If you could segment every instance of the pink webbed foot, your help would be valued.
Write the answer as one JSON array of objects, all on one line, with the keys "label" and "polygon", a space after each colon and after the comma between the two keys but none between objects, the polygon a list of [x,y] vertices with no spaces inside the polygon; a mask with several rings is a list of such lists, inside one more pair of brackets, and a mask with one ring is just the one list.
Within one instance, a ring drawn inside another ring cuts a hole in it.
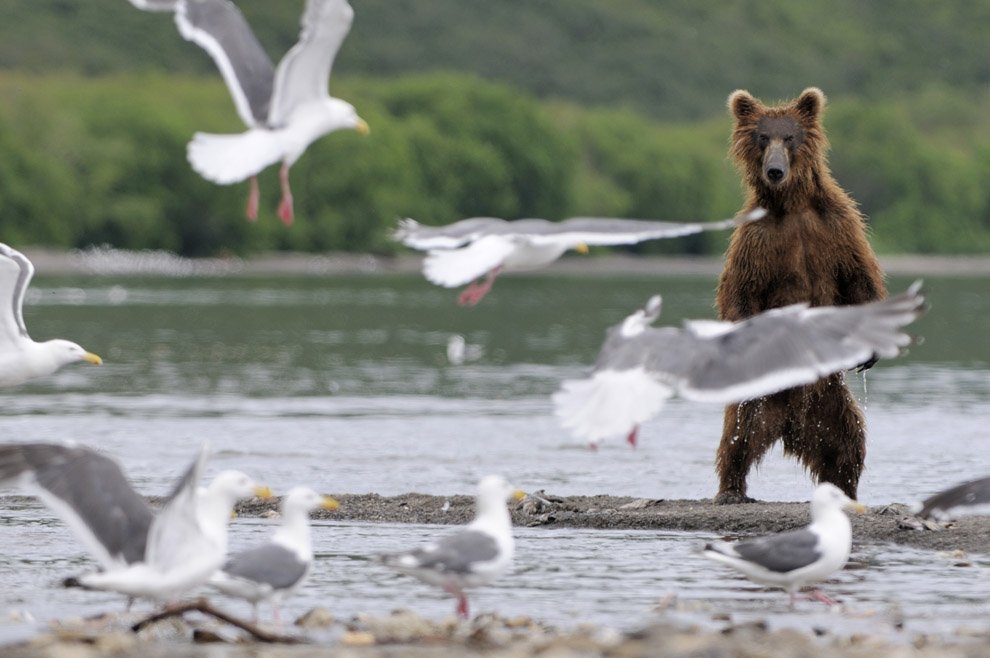
[{"label": "pink webbed foot", "polygon": [[486,276],[485,280],[481,282],[473,282],[458,296],[458,304],[461,305],[473,306],[480,302],[487,294],[491,289],[497,276],[501,269],[501,265],[490,271]]},{"label": "pink webbed foot", "polygon": [[818,601],[830,606],[837,605],[838,602],[825,594],[819,590],[815,589],[808,593],[808,598],[812,600]]},{"label": "pink webbed foot", "polygon": [[256,176],[251,176],[249,184],[249,193],[246,205],[245,212],[246,218],[250,221],[256,221],[258,216],[259,203],[260,199],[260,193],[257,178]]},{"label": "pink webbed foot", "polygon": [[629,433],[626,438],[627,443],[634,449],[638,446],[638,434],[639,426],[635,425]]}]

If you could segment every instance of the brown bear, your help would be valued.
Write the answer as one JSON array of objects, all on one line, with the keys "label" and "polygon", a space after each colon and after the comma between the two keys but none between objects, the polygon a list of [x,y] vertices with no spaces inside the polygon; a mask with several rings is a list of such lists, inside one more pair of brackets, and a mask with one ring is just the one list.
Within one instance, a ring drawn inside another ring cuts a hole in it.
[{"label": "brown bear", "polygon": [[[769,212],[763,220],[738,227],[731,237],[717,291],[716,305],[722,320],[737,321],[772,308],[805,301],[814,306],[857,304],[882,299],[886,294],[883,274],[867,239],[864,219],[857,206],[833,178],[826,160],[828,144],[820,119],[826,98],[818,88],[806,88],[796,100],[768,108],[746,91],[736,90],[727,101],[735,122],[729,151],[747,187],[746,211],[762,206]],[[727,407],[716,462],[719,483],[716,504],[748,502],[746,479],[752,464],[757,463],[777,440],[782,440],[785,454],[798,457],[816,481],[830,481],[854,499],[865,456],[865,431],[863,414],[840,373],[804,386]]]}]

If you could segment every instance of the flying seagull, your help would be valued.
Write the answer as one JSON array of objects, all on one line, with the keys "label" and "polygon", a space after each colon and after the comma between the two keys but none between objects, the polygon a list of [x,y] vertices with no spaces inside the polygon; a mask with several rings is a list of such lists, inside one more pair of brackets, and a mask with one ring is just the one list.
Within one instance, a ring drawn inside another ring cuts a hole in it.
[{"label": "flying seagull", "polygon": [[962,483],[942,491],[924,500],[918,507],[917,515],[923,518],[933,517],[937,520],[945,520],[958,516],[968,514],[990,514],[990,476]]},{"label": "flying seagull", "polygon": [[447,288],[470,284],[459,296],[458,304],[474,305],[481,301],[491,288],[497,275],[503,272],[533,270],[549,265],[571,249],[586,253],[588,246],[628,245],[650,240],[678,237],[712,230],[724,230],[763,217],[767,212],[761,208],[736,218],[708,223],[682,223],[627,219],[577,217],[557,222],[540,219],[524,219],[509,221],[497,218],[469,218],[441,227],[425,226],[409,218],[402,219],[393,234],[394,238],[409,247],[428,252],[423,264],[423,273],[430,282]]},{"label": "flying seagull", "polygon": [[238,114],[248,128],[244,133],[232,135],[196,133],[188,146],[187,155],[192,167],[206,179],[221,185],[233,184],[250,178],[250,186],[246,214],[251,221],[257,218],[259,199],[257,173],[281,160],[280,179],[282,197],[278,210],[279,217],[288,226],[294,219],[293,199],[289,182],[289,169],[313,141],[335,130],[352,129],[366,135],[370,130],[351,104],[328,94],[327,85],[334,59],[351,26],[354,12],[346,0],[308,0],[301,21],[302,28],[299,40],[275,68],[239,9],[229,0],[130,0],[138,8],[155,11],[174,11],[176,24],[182,37],[199,45],[213,58],[232,95]]},{"label": "flying seagull", "polygon": [[593,371],[589,378],[565,381],[553,397],[556,414],[566,429],[595,445],[603,439],[623,435],[635,446],[639,424],[657,414],[667,399],[678,393],[686,399],[726,404],[759,397],[791,387],[811,383],[834,372],[854,367],[876,357],[894,357],[913,340],[899,329],[926,312],[920,280],[902,294],[880,301],[860,305],[811,307],[805,303],[775,308],[739,322],[688,320],[682,328],[649,326],[660,316],[661,298],[658,294],[622,322],[608,330]]},{"label": "flying seagull", "polygon": [[[850,554],[852,534],[850,521],[844,512],[845,508],[863,513],[866,508],[861,504],[848,498],[841,490],[829,483],[822,483],[815,489],[811,503],[811,524],[806,527],[765,537],[734,542],[714,542],[706,544],[702,553],[712,560],[726,564],[740,571],[748,578],[762,585],[782,588],[789,593],[792,608],[797,592],[802,588],[822,581],[845,565]],[[815,599],[830,604],[836,603],[817,589],[809,595]]]},{"label": "flying seagull", "polygon": [[32,340],[28,334],[23,316],[23,303],[26,291],[34,273],[34,268],[30,260],[18,251],[0,242],[0,388],[16,386],[34,378],[50,375],[68,364],[83,361],[97,365],[103,363],[100,357],[67,340],[55,339],[39,343]]},{"label": "flying seagull", "polygon": [[84,575],[77,580],[83,587],[120,592],[129,596],[168,600],[204,583],[223,564],[227,543],[227,526],[234,503],[239,499],[256,495],[270,497],[270,490],[257,487],[249,477],[237,471],[222,471],[201,494],[196,488],[207,457],[205,446],[186,471],[157,515],[131,486],[115,461],[83,446],[29,443],[0,445],[0,483],[21,485],[35,494],[68,525],[101,566],[102,571]]},{"label": "flying seagull", "polygon": [[308,574],[313,558],[309,512],[319,508],[333,510],[340,505],[332,498],[321,495],[308,487],[294,487],[281,503],[281,525],[268,542],[238,553],[229,558],[223,566],[210,580],[211,585],[228,595],[245,599],[253,604],[255,623],[258,617],[258,603],[264,600],[272,600],[274,620],[279,623],[279,603],[299,586]]},{"label": "flying seagull", "polygon": [[500,476],[489,475],[480,480],[476,502],[476,517],[471,523],[455,533],[411,551],[376,556],[376,560],[402,573],[413,576],[424,582],[439,586],[458,599],[456,611],[461,618],[469,618],[468,600],[465,589],[490,583],[507,570],[512,561],[514,550],[510,516],[505,503],[511,498],[520,500],[525,494],[515,489]]}]

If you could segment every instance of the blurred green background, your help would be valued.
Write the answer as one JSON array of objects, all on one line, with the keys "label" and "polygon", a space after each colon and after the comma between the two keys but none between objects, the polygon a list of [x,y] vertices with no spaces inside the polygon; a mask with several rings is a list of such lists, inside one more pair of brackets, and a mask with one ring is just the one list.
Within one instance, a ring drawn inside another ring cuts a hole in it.
[{"label": "blurred green background", "polygon": [[[388,233],[400,215],[435,225],[474,215],[561,218],[573,215],[602,215],[681,220],[715,220],[735,213],[743,191],[726,154],[731,123],[724,100],[737,87],[770,101],[791,98],[808,86],[820,86],[830,98],[824,121],[832,144],[831,169],[870,218],[874,245],[882,253],[980,253],[990,246],[990,1],[795,2],[784,0],[721,2],[622,0],[354,0],[355,23],[334,67],[332,93],[352,102],[373,128],[370,136],[336,132],[316,142],[293,168],[297,221],[288,230],[274,217],[278,188],[275,168],[263,173],[261,220],[251,225],[242,217],[247,185],[216,187],[190,170],[184,147],[194,131],[237,132],[243,129],[222,80],[204,51],[180,38],[169,15],[137,11],[125,0],[4,0],[0,5],[0,240],[19,246],[161,248],[192,256],[254,253],[273,250],[393,252]],[[276,62],[297,38],[303,0],[239,0],[239,5]],[[634,251],[720,254],[728,236],[710,234],[634,247]]]}]

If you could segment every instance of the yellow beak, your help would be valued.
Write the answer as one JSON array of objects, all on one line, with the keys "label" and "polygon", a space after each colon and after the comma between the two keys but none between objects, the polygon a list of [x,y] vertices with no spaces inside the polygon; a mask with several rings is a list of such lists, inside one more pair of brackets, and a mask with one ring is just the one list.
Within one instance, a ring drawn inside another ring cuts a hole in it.
[{"label": "yellow beak", "polygon": [[575,251],[583,255],[587,255],[590,251],[588,245],[584,243],[580,243],[575,247]]},{"label": "yellow beak", "polygon": [[515,501],[520,501],[525,498],[527,494],[523,491],[518,489],[513,492],[512,497]]},{"label": "yellow beak", "polygon": [[103,362],[101,357],[93,353],[87,352],[83,356],[83,360],[94,365],[102,365]]},{"label": "yellow beak", "polygon": [[266,500],[273,498],[273,493],[269,486],[265,486],[260,485],[255,487],[253,494],[256,497]]},{"label": "yellow beak", "polygon": [[370,132],[370,127],[365,120],[359,118],[357,123],[355,127],[355,131],[362,135],[368,135]]},{"label": "yellow beak", "polygon": [[324,496],[321,502],[320,508],[331,511],[338,509],[340,505],[338,501],[330,496]]},{"label": "yellow beak", "polygon": [[867,507],[863,504],[857,501],[851,501],[845,505],[846,509],[859,513],[864,513],[867,511]]}]

